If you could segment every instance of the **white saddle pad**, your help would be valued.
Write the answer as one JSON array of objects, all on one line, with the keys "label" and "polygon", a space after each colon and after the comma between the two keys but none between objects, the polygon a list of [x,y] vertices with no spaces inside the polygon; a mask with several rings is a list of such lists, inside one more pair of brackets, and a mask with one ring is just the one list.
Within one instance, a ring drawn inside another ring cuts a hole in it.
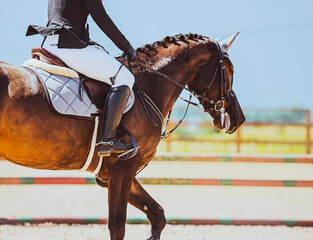
[{"label": "white saddle pad", "polygon": [[[37,74],[41,82],[45,88],[47,96],[50,101],[52,106],[57,112],[61,114],[74,116],[85,117],[91,117],[91,114],[97,113],[98,109],[91,101],[84,88],[82,94],[82,99],[80,99],[80,79],[76,78],[71,78],[58,75],[52,74],[39,68],[27,66]],[[128,112],[134,104],[135,97],[132,90],[125,108],[124,113]]]}]

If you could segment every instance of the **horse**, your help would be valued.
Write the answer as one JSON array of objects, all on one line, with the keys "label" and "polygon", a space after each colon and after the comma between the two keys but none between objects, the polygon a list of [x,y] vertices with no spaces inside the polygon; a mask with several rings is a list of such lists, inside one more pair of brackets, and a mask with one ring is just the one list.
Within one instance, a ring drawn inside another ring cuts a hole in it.
[{"label": "horse", "polygon": [[[126,63],[131,69],[136,79],[136,83],[159,111],[150,110],[151,116],[147,115],[137,93],[133,108],[123,116],[120,126],[131,133],[139,146],[137,155],[127,160],[122,160],[115,156],[105,157],[98,174],[97,184],[108,189],[109,218],[108,223],[111,240],[124,240],[127,208],[128,202],[145,213],[152,227],[146,240],[159,240],[166,221],[163,208],[148,194],[136,179],[136,173],[151,161],[155,155],[161,138],[163,120],[172,108],[183,89],[188,87],[188,91],[197,97],[204,110],[212,116],[215,128],[231,133],[237,130],[243,121],[240,106],[232,88],[234,69],[227,52],[239,33],[222,42],[218,42],[201,35],[191,34],[179,34],[172,37],[166,37],[161,40],[137,49],[138,60]],[[76,118],[55,114],[49,106],[44,88],[34,73],[23,67],[17,66],[0,61],[0,158],[22,166],[38,169],[61,170],[79,170],[84,166],[91,144],[95,124],[94,120]],[[98,157],[95,152],[92,162],[86,171],[93,172],[97,166]],[[155,119],[156,124],[151,121],[151,117]]]}]

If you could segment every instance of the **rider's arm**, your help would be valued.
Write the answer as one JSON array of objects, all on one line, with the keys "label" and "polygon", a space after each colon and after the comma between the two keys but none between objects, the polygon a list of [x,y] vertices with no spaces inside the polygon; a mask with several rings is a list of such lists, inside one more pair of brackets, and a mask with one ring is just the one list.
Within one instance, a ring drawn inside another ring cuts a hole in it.
[{"label": "rider's arm", "polygon": [[125,52],[128,50],[130,43],[120,31],[111,19],[106,12],[101,0],[85,0],[85,3],[88,10],[91,16],[96,23],[100,28],[112,41],[118,48]]}]

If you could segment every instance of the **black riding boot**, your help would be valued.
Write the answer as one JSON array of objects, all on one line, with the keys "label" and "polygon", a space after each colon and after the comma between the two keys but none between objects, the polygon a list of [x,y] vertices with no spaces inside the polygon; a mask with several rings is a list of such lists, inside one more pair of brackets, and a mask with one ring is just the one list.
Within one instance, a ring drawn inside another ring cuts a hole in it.
[{"label": "black riding boot", "polygon": [[97,142],[97,147],[98,155],[104,157],[109,156],[114,153],[118,154],[123,153],[133,148],[132,144],[125,144],[117,140],[117,129],[120,123],[124,110],[127,101],[130,94],[130,90],[128,86],[122,84],[122,86],[111,88],[110,92],[106,100],[104,107],[103,117],[100,130],[100,136],[98,144]]}]

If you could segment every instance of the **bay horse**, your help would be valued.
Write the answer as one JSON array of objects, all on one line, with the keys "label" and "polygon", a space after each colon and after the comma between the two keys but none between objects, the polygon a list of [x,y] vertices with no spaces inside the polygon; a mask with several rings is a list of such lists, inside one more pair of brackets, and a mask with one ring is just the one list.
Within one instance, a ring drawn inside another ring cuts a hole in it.
[{"label": "bay horse", "polygon": [[[162,40],[137,49],[138,61],[129,64],[136,78],[136,82],[141,89],[153,102],[164,118],[169,112],[185,86],[198,98],[205,111],[213,117],[214,126],[219,129],[223,129],[228,133],[234,132],[243,121],[240,106],[232,90],[233,74],[233,66],[228,56],[227,51],[238,34],[231,37],[227,40],[219,43],[204,36],[193,34],[180,34],[173,37],[167,37]],[[55,114],[49,106],[44,89],[37,77],[34,73],[25,68],[0,61],[0,158],[23,166],[38,169],[63,170],[77,170],[83,167],[89,151],[95,124],[94,120],[79,119]],[[130,159],[123,161],[114,156],[105,158],[98,175],[100,179],[108,179],[102,182],[97,180],[98,184],[108,189],[109,219],[108,223],[111,240],[124,240],[127,206],[128,202],[146,214],[151,226],[151,230],[147,238],[149,240],[158,240],[167,222],[162,207],[149,195],[135,178],[137,171],[150,162],[155,155],[161,138],[162,119],[158,119],[157,112],[151,111],[152,115],[158,122],[157,128],[146,114],[137,96],[134,105],[130,111],[124,115],[121,123],[122,127],[132,133],[137,143],[140,147],[136,156]],[[93,172],[96,167],[98,158],[95,154],[92,162],[87,171]],[[164,74],[169,78],[175,80],[174,84],[155,72]],[[144,64],[151,69],[143,68]]]}]

